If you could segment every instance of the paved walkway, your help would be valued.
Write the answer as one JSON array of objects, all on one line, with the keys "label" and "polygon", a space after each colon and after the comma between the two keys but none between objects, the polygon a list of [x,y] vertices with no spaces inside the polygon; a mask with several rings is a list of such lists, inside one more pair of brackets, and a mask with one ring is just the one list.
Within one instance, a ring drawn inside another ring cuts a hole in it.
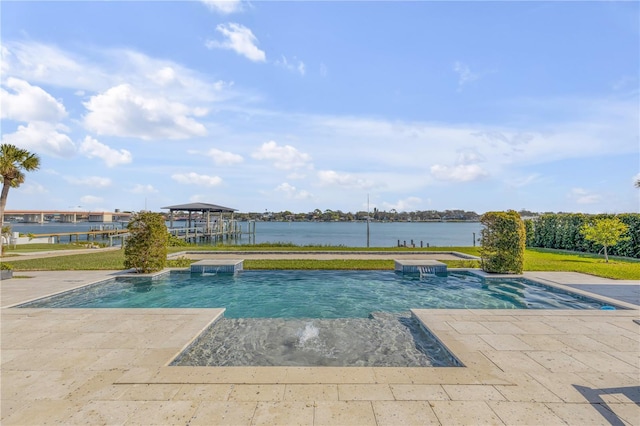
[{"label": "paved walkway", "polygon": [[9,262],[21,260],[35,259],[44,258],[64,256],[69,255],[88,254],[97,253],[103,251],[121,250],[121,247],[106,247],[104,248],[80,249],[57,250],[25,252],[13,251],[6,253],[9,255],[0,257],[1,262]]},{"label": "paved walkway", "polygon": [[526,274],[539,280],[559,284],[564,284],[571,288],[596,294],[640,306],[640,282],[636,280],[604,280],[599,277],[576,273],[567,272],[563,273],[551,272],[532,272]]},{"label": "paved walkway", "polygon": [[[359,425],[449,424],[564,425],[640,425],[640,326],[633,321],[640,317],[638,308],[612,311],[538,310],[417,310],[413,312],[466,366],[456,368],[168,367],[169,362],[213,321],[223,314],[223,309],[16,309],[11,305],[114,276],[119,271],[95,272],[25,272],[0,284],[1,326],[1,421],[3,425],[75,424],[242,425],[258,424]],[[551,285],[596,285],[602,288],[632,284],[575,274],[544,273],[527,274]]]}]

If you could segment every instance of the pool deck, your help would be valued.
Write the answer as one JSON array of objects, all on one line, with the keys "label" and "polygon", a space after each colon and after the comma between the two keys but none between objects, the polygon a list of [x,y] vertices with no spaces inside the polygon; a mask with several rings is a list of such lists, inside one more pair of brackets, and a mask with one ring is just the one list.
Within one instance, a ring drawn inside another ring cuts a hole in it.
[{"label": "pool deck", "polygon": [[609,280],[575,273],[529,272],[523,276],[558,286],[566,285],[584,291],[595,291],[633,309],[609,311],[543,310],[414,310],[414,314],[465,364],[462,368],[294,367],[168,367],[168,363],[224,310],[220,309],[14,309],[9,306],[107,278],[122,272],[86,271],[82,272],[20,272],[0,284],[1,328],[1,389],[0,422],[4,425],[76,424],[241,425],[263,424],[352,425],[458,424],[555,425],[640,425],[640,325],[633,321],[640,319],[637,303],[638,282]]}]

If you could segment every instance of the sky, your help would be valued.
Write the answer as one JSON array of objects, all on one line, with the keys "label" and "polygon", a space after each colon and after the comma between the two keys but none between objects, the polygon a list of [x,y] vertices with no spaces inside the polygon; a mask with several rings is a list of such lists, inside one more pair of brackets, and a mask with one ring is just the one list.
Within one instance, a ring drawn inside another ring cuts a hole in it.
[{"label": "sky", "polygon": [[1,141],[35,152],[41,159],[40,170],[27,173],[24,184],[10,191],[6,209],[162,211],[165,206],[195,202],[217,204],[244,212],[336,210],[355,212],[370,209],[405,211],[461,209],[482,212],[510,209],[549,212],[619,213],[640,211],[640,192],[633,184],[640,176],[640,2],[608,2],[254,1],[207,1],[4,1],[0,2],[1,104]]}]

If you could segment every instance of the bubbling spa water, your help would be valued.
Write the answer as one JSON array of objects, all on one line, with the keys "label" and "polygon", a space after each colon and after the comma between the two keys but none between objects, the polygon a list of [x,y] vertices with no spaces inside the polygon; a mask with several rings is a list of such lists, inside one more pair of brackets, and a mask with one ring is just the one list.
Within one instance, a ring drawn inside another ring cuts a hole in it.
[{"label": "bubbling spa water", "polygon": [[459,366],[459,362],[408,313],[397,314],[377,312],[366,318],[320,319],[277,319],[223,318],[210,327],[185,351],[171,365],[178,366],[339,366],[420,367]]}]

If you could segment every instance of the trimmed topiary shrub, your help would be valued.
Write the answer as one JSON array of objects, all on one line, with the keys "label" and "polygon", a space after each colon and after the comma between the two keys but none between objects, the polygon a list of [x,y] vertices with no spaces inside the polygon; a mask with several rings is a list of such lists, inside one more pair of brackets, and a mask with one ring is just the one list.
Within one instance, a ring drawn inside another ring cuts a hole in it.
[{"label": "trimmed topiary shrub", "polygon": [[167,230],[163,216],[159,213],[141,212],[133,216],[127,227],[130,234],[125,243],[125,268],[132,268],[141,273],[146,273],[155,272],[161,270],[165,267],[167,260]]},{"label": "trimmed topiary shrub", "polygon": [[485,226],[481,232],[481,246],[480,250],[481,262],[481,266],[484,271],[492,273],[510,273],[519,274],[523,271],[526,236],[525,225],[517,212],[512,210],[505,212],[488,212],[481,216],[480,222]]}]

